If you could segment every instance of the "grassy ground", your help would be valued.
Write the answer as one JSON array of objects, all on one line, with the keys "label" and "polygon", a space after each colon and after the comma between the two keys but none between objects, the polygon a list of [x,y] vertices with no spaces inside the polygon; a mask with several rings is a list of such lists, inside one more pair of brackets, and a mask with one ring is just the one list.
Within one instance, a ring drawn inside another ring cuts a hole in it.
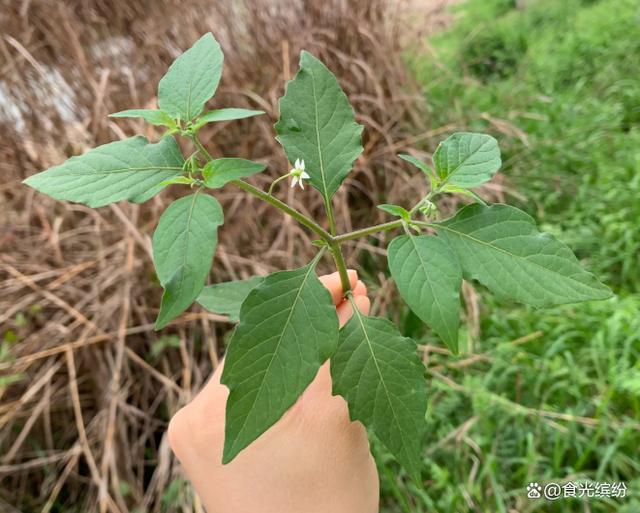
[{"label": "grassy ground", "polygon": [[[470,0],[456,8],[457,23],[428,43],[429,58],[422,49],[413,51],[410,58],[423,87],[436,124],[494,133],[501,143],[506,179],[524,196],[508,199],[535,216],[541,226],[571,245],[587,267],[615,289],[617,297],[605,302],[536,310],[498,302],[482,289],[478,333],[469,332],[469,353],[456,360],[431,353],[428,367],[432,378],[429,412],[429,446],[425,455],[424,474],[429,481],[425,492],[397,483],[391,463],[380,464],[387,477],[382,485],[389,502],[388,511],[480,512],[491,511],[625,512],[640,511],[640,462],[637,456],[640,443],[640,229],[640,47],[640,9],[634,0],[566,1],[544,0],[520,2],[501,0]],[[610,482],[625,481],[629,489],[627,499],[560,500],[554,503],[525,498],[529,481],[561,483],[585,479]],[[408,494],[412,497],[406,501],[396,498]]]}]

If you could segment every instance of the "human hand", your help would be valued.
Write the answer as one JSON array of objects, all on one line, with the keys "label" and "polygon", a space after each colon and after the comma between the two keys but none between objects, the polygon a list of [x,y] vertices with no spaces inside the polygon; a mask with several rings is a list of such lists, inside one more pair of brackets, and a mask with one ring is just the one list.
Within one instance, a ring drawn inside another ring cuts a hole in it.
[{"label": "human hand", "polygon": [[[168,434],[170,444],[209,513],[377,513],[379,497],[377,468],[370,453],[366,432],[361,423],[349,421],[347,405],[341,396],[333,396],[329,364],[325,363],[305,392],[282,418],[227,465],[221,464],[224,438],[225,407],[229,391],[220,381],[224,363],[217,367],[211,379],[192,402],[177,412],[170,422]],[[339,275],[335,273],[319,278],[332,295],[341,326],[352,316],[351,303],[343,301]],[[356,271],[348,271],[356,305],[364,314],[368,314],[370,304],[364,284],[357,280]]]}]

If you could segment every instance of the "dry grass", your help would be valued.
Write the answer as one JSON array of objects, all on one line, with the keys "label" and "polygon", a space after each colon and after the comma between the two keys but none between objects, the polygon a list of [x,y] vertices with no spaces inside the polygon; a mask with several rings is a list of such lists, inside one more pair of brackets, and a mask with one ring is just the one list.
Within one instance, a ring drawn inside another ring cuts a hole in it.
[{"label": "dry grass", "polygon": [[[288,166],[272,135],[279,97],[296,67],[299,50],[304,47],[323,59],[337,73],[366,129],[364,153],[336,201],[339,230],[346,230],[384,219],[372,206],[382,201],[411,203],[425,190],[423,180],[395,157],[396,152],[450,130],[450,126],[430,129],[420,95],[402,63],[400,39],[406,36],[406,8],[426,27],[431,16],[440,24],[439,7],[380,0],[359,3],[337,0],[328,2],[280,1],[110,1],[56,2],[49,0],[5,2],[0,18],[0,194],[0,335],[4,336],[0,364],[0,511],[203,511],[181,484],[179,467],[171,454],[164,434],[169,417],[197,391],[217,363],[229,325],[224,319],[194,308],[161,333],[152,330],[160,296],[151,265],[149,237],[172,192],[168,192],[144,205],[120,204],[93,211],[81,205],[55,202],[19,184],[22,178],[96,145],[140,132],[154,138],[155,130],[135,121],[112,121],[105,114],[130,107],[154,106],[155,85],[173,59],[205,31],[212,30],[223,46],[226,57],[225,73],[215,104],[264,109],[263,118],[215,126],[202,135],[215,155],[242,156],[267,162],[271,171],[254,182],[263,187]],[[306,234],[274,211],[231,189],[219,194],[227,215],[211,279],[223,281],[305,263],[313,249]],[[293,196],[283,188],[280,193],[306,213],[322,218],[321,201],[311,190]],[[348,259],[354,266],[363,248],[382,252],[374,238],[348,247]],[[390,288],[383,280],[373,305],[384,310]]]}]

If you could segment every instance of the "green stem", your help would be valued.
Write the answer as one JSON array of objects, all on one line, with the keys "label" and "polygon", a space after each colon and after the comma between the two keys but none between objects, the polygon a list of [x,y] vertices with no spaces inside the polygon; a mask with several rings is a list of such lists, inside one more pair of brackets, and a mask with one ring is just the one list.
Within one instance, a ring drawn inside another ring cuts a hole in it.
[{"label": "green stem", "polygon": [[329,244],[329,246],[333,256],[335,264],[339,274],[344,295],[346,296],[351,290],[350,282],[347,270],[345,261],[339,244],[334,242]]},{"label": "green stem", "polygon": [[419,208],[424,202],[429,201],[434,197],[440,193],[442,186],[442,184],[435,189],[432,190],[411,209],[409,213],[411,215],[413,215]]},{"label": "green stem", "polygon": [[402,226],[402,220],[398,220],[376,225],[370,227],[357,230],[333,237],[333,242],[339,244],[343,243],[343,242],[360,238],[373,234],[398,228]]},{"label": "green stem", "polygon": [[[241,189],[263,200],[292,217],[301,224],[312,230],[325,241],[328,243],[332,242],[333,236],[325,230],[311,219],[283,202],[258,188],[244,181],[236,179],[230,182]],[[197,137],[193,136],[192,139],[193,142],[204,157],[208,160],[213,160],[212,157]]]},{"label": "green stem", "polygon": [[301,224],[312,230],[321,238],[329,244],[334,240],[330,233],[329,233],[311,219],[283,202],[248,183],[241,180],[232,180],[230,183],[251,194],[263,200],[292,217]]},{"label": "green stem", "polygon": [[271,196],[272,196],[273,190],[275,186],[275,185],[289,177],[289,174],[286,174],[274,180],[271,184],[268,190],[268,195]]},{"label": "green stem", "polygon": [[204,146],[199,140],[195,134],[191,137],[191,139],[201,154],[209,161],[213,160],[213,158],[206,148]]},{"label": "green stem", "polygon": [[[346,241],[357,239],[373,234],[398,228],[402,226],[402,220],[398,220],[376,225],[366,228],[357,230],[333,237],[333,242],[340,244]],[[413,215],[425,201],[430,201],[435,196],[441,192],[439,187],[431,191],[412,208],[409,213]],[[415,224],[422,224],[419,222],[412,220],[411,222]]]},{"label": "green stem", "polygon": [[[274,185],[287,176],[274,180],[267,193],[250,184],[241,180],[232,180],[231,183],[243,190],[261,199],[289,215],[301,224],[316,233],[320,238],[326,242],[331,252],[338,271],[345,296],[349,295],[351,288],[345,261],[340,246],[343,242],[353,240],[373,234],[398,228],[403,225],[403,220],[397,220],[372,226],[367,228],[357,230],[340,235],[336,235],[336,229],[332,206],[330,200],[325,202],[329,226],[329,232],[324,229],[313,220],[271,195]],[[194,134],[191,139],[202,155],[208,160],[214,159]],[[436,190],[429,193],[424,199],[429,199],[440,191]],[[432,226],[431,223],[412,221],[416,224],[424,226]],[[415,212],[423,200],[421,200],[410,212]]]},{"label": "green stem", "polygon": [[423,221],[419,221],[413,220],[412,223],[413,224],[424,227],[429,228],[433,228],[437,225],[431,222]]}]

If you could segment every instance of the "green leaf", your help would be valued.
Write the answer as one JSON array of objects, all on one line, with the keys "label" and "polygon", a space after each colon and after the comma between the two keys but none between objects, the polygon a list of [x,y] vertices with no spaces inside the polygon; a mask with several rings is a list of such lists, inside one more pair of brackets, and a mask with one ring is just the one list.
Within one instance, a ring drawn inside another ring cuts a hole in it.
[{"label": "green leaf", "polygon": [[315,261],[304,267],[290,271],[277,272],[266,277],[263,282],[251,291],[241,307],[239,323],[231,339],[221,380],[231,390],[227,403],[223,463],[227,463],[277,421],[294,403],[314,378],[319,368],[332,354],[336,347],[338,335],[338,320],[331,296],[316,276]]},{"label": "green leaf", "polygon": [[222,209],[215,197],[199,192],[173,202],[163,213],[153,236],[153,254],[156,271],[159,279],[165,290],[162,299],[161,307],[156,322],[156,329],[160,329],[190,306],[202,291],[211,266],[217,243],[217,228],[224,222]]},{"label": "green leaf", "polygon": [[445,242],[434,236],[414,236],[402,235],[392,241],[388,249],[388,260],[391,274],[397,285],[401,296],[418,317],[434,330],[455,354],[458,350],[458,336],[460,301],[460,291],[462,280],[462,271],[456,255]]},{"label": "green leaf", "polygon": [[398,157],[410,163],[420,169],[424,174],[428,176],[432,176],[432,171],[427,164],[412,156],[408,154],[398,154]]},{"label": "green leaf", "polygon": [[220,46],[211,33],[207,33],[198,40],[194,45],[175,60],[164,77],[160,80],[158,88],[158,106],[172,117],[185,121],[194,120],[202,111],[205,104],[215,93],[221,76],[223,63],[223,54]]},{"label": "green leaf", "polygon": [[266,112],[259,110],[253,110],[237,108],[222,108],[224,109],[219,109],[208,111],[198,118],[194,124],[193,128],[197,130],[206,124],[212,122],[217,122],[242,119],[264,114]]},{"label": "green leaf", "polygon": [[382,204],[377,206],[377,208],[394,216],[400,217],[408,221],[410,219],[410,215],[408,211],[402,207],[397,205],[391,204]]},{"label": "green leaf", "polygon": [[115,113],[109,114],[109,117],[116,118],[141,118],[153,125],[160,126],[165,126],[170,128],[174,128],[177,126],[175,121],[165,112],[161,110],[149,109],[130,109],[128,110],[122,111]]},{"label": "green leaf", "polygon": [[181,174],[184,159],[174,138],[169,136],[154,144],[150,143],[142,135],[104,145],[89,151],[83,155],[72,157],[62,164],[27,178],[24,183],[56,199],[83,203],[91,207],[98,207],[123,200],[127,200],[139,203],[146,201],[162,190],[162,182]]},{"label": "green leaf", "polygon": [[280,118],[275,127],[278,135],[277,139],[283,147],[291,164],[297,159],[305,160],[305,170],[310,176],[310,182],[313,187],[320,191],[324,199],[328,203],[352,167],[353,162],[363,151],[361,140],[362,126],[356,123],[353,110],[334,75],[317,59],[303,50],[300,61],[300,69],[295,78],[288,83],[285,94],[280,100]]},{"label": "green leaf", "polygon": [[333,393],[342,395],[347,401],[351,420],[359,420],[376,435],[403,466],[417,483],[421,482],[420,477],[422,442],[426,430],[425,415],[427,404],[426,385],[423,366],[416,353],[416,345],[412,340],[401,336],[396,327],[387,319],[363,316],[355,307],[353,316],[340,331],[338,347],[331,359],[331,372],[333,383]]},{"label": "green leaf", "polygon": [[476,203],[462,208],[454,217],[435,225],[437,232],[457,254],[466,279],[475,279],[499,295],[538,307],[592,300],[605,299],[611,296],[611,291],[597,280],[592,274],[583,269],[569,247],[548,234],[540,233],[531,217],[517,208],[506,205],[498,204],[487,207]]},{"label": "green leaf", "polygon": [[500,151],[496,139],[488,135],[473,133],[455,133],[440,144],[433,155],[433,160],[437,173],[442,181],[452,185],[467,188],[476,187],[490,180],[501,166]]},{"label": "green leaf", "polygon": [[260,276],[254,276],[245,280],[240,280],[216,284],[204,287],[197,299],[197,302],[210,312],[226,315],[233,321],[238,321],[242,304],[248,295],[253,289],[264,281],[264,277]]},{"label": "green leaf", "polygon": [[233,180],[254,175],[266,169],[266,165],[239,158],[222,158],[214,160],[208,162],[202,171],[205,185],[211,188],[219,188]]},{"label": "green leaf", "polygon": [[159,337],[156,341],[152,343],[149,354],[148,355],[147,360],[153,363],[157,363],[158,359],[166,349],[173,348],[180,348],[181,344],[181,341],[179,337],[175,335],[166,335]]}]

